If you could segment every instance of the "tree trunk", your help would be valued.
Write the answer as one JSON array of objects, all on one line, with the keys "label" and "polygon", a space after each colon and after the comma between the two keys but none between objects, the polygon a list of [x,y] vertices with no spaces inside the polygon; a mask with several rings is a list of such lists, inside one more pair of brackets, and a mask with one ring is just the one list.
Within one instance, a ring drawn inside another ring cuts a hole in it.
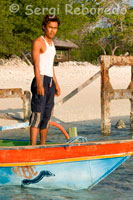
[{"label": "tree trunk", "polygon": [[112,56],[116,55],[115,54],[115,50],[116,52],[117,48],[119,48],[119,46],[116,46],[112,51]]},{"label": "tree trunk", "polygon": [[105,56],[106,55],[107,55],[105,48],[99,44],[98,44],[103,51]]}]

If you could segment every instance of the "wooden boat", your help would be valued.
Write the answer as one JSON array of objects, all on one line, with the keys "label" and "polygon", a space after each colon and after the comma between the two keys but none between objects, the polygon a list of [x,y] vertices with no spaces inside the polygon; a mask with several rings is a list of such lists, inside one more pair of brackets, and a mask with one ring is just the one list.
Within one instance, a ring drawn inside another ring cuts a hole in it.
[{"label": "wooden boat", "polygon": [[20,185],[26,187],[35,187],[47,189],[55,189],[59,188],[76,189],[74,190],[82,189],[91,188],[103,179],[113,171],[130,157],[133,153],[133,140],[118,140],[114,141],[94,142],[77,143],[63,144],[57,144],[30,146],[20,146],[0,147],[0,185]]}]

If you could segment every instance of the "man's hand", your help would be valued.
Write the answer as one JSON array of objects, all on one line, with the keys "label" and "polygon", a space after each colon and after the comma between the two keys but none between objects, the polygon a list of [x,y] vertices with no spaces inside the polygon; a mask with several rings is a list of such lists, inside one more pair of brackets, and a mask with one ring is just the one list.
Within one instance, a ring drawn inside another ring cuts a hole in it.
[{"label": "man's hand", "polygon": [[44,88],[40,83],[37,87],[37,94],[41,96],[44,96]]},{"label": "man's hand", "polygon": [[60,96],[61,92],[60,88],[58,87],[56,87],[55,90],[55,94],[56,96]]}]

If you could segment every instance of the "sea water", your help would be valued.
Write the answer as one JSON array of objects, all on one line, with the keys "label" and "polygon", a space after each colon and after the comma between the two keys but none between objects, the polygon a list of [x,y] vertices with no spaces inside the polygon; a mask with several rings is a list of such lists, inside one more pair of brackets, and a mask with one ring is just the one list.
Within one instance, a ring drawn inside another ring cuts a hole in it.
[{"label": "sea water", "polygon": [[[93,188],[90,190],[65,190],[67,189],[50,190],[30,188],[23,188],[19,186],[0,186],[0,200],[72,200],[70,199],[77,200],[133,200],[133,157],[132,157],[113,172]],[[118,118],[113,118],[112,123],[111,136],[105,137],[101,136],[100,124],[100,120],[95,120],[79,122],[64,123],[60,121],[57,122],[64,126],[66,130],[70,127],[76,126],[78,130],[78,135],[80,135],[88,138],[89,141],[109,140],[124,139],[133,139],[132,133],[130,131],[130,126],[129,117],[123,117],[124,122],[126,122],[126,129],[119,130],[115,128],[115,124]],[[4,136],[8,138],[20,138],[27,139],[29,136],[29,129],[22,129],[13,131],[12,130],[4,132]],[[54,141],[64,141],[64,136],[58,131],[54,128],[49,129],[49,134],[47,140]],[[3,134],[0,133],[0,138],[3,138]]]}]

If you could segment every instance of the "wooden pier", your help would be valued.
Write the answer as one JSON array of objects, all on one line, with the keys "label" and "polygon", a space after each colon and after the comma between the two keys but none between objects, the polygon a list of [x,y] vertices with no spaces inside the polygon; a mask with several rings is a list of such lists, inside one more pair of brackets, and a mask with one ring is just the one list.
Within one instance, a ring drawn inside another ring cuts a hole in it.
[{"label": "wooden pier", "polygon": [[[129,99],[131,103],[130,121],[131,125],[130,126],[131,130],[133,130],[133,56],[101,56],[101,131],[103,135],[110,135],[111,131],[110,109],[110,106],[111,100],[120,99]],[[110,84],[109,69],[111,67],[115,65],[116,66],[131,66],[131,80],[127,88],[128,89],[113,89],[111,83]]]},{"label": "wooden pier", "polygon": [[21,88],[14,88],[10,89],[0,89],[0,98],[21,98],[23,102],[23,107],[24,121],[30,120],[29,119],[31,111],[30,105],[31,103],[31,95],[29,91],[25,91],[23,92]]}]

